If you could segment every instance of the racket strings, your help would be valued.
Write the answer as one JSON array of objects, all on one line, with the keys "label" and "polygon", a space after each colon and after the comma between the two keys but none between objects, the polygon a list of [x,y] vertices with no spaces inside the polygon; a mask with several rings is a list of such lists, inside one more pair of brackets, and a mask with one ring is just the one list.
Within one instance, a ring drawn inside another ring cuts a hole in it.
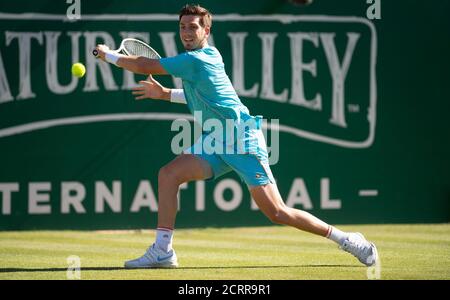
[{"label": "racket strings", "polygon": [[146,45],[142,43],[135,41],[126,41],[124,44],[124,48],[129,54],[130,55],[138,56],[142,56],[153,59],[159,59],[160,57],[158,53]]}]

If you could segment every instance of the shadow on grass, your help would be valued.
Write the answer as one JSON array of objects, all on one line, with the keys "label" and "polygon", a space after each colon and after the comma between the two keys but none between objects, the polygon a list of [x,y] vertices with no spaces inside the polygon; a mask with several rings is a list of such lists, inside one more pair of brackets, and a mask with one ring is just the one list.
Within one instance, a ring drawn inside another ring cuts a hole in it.
[{"label": "shadow on grass", "polygon": [[[186,267],[180,267],[170,270],[187,270],[228,269],[261,269],[284,268],[364,268],[364,266],[348,265],[332,265],[318,264],[316,265],[297,265],[275,266],[213,266]],[[65,272],[69,269],[65,268],[0,268],[0,273],[30,272]],[[128,271],[137,269],[127,269],[123,267],[82,267],[79,271],[115,271],[121,270]],[[153,268],[138,268],[141,270],[148,270]]]}]

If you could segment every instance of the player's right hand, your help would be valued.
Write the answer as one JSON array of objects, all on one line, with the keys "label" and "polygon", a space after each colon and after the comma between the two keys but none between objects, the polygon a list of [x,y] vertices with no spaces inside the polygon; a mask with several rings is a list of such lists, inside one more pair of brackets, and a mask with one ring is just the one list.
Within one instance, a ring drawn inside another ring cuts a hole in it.
[{"label": "player's right hand", "polygon": [[97,50],[98,54],[97,53],[97,58],[99,58],[103,60],[105,60],[105,55],[106,51],[110,50],[109,47],[103,44],[100,44],[96,46],[95,50]]}]

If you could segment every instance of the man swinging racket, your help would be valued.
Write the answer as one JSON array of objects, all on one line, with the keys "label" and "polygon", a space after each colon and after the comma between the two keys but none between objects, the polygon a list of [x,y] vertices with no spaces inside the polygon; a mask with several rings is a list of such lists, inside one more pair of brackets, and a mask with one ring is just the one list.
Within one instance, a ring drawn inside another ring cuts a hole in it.
[{"label": "man swinging racket", "polygon": [[181,10],[179,16],[180,37],[186,52],[173,57],[158,59],[152,59],[141,56],[125,56],[111,50],[106,45],[98,45],[96,49],[98,57],[117,66],[138,74],[168,74],[182,79],[183,89],[169,89],[162,86],[149,75],[148,81],[141,81],[141,86],[133,90],[133,94],[139,99],[148,98],[187,103],[191,113],[201,111],[204,120],[215,119],[225,124],[230,118],[237,126],[249,120],[255,120],[255,126],[245,127],[243,135],[237,134],[233,141],[215,136],[216,141],[223,142],[225,148],[238,144],[242,145],[244,151],[231,154],[225,151],[216,154],[205,150],[202,141],[209,136],[202,137],[190,148],[160,169],[158,176],[158,220],[156,232],[156,241],[150,246],[142,257],[125,262],[125,268],[173,268],[178,266],[177,257],[172,246],[172,240],[178,206],[177,193],[180,185],[188,181],[216,178],[232,170],[238,173],[248,186],[252,197],[259,208],[272,222],[289,226],[328,238],[337,243],[339,247],[357,257],[359,261],[367,266],[373,266],[378,260],[377,246],[366,240],[361,233],[344,232],[326,223],[307,212],[286,206],[281,197],[270,169],[265,140],[256,117],[250,115],[248,108],[240,101],[225,71],[221,55],[217,49],[208,45],[207,40],[212,26],[212,17],[208,10],[197,5],[186,5]]}]

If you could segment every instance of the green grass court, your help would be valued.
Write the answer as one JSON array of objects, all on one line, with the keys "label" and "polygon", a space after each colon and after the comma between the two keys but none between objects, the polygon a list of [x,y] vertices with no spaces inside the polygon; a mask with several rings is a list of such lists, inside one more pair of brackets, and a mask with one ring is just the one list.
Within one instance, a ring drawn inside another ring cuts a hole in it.
[{"label": "green grass court", "polygon": [[[328,240],[287,227],[271,226],[273,227],[184,229],[175,231],[174,244],[181,268],[169,270],[157,269],[127,270],[122,268],[124,261],[142,255],[154,238],[154,231],[44,231],[0,232],[0,279],[67,279],[67,256],[76,255],[81,259],[81,279],[156,279],[179,280],[196,279],[239,280],[256,279],[261,280],[284,279],[298,280],[305,279],[367,279],[367,269],[349,254],[337,249],[337,245]],[[450,223],[436,225],[350,225],[338,227],[348,231],[360,231],[377,245],[381,260],[381,279],[450,279]]]}]

